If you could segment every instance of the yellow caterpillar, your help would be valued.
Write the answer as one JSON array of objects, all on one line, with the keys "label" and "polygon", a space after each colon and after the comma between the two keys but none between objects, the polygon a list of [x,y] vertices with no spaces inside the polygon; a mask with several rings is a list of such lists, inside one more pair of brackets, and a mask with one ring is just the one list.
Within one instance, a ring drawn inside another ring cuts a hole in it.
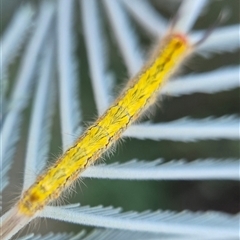
[{"label": "yellow caterpillar", "polygon": [[42,209],[47,204],[51,201],[59,197],[62,191],[70,185],[73,181],[77,179],[80,173],[93,163],[119,138],[122,133],[147,107],[153,103],[160,87],[181,62],[185,59],[191,48],[190,48],[186,38],[179,34],[171,34],[165,38],[164,42],[158,51],[154,59],[150,61],[138,75],[130,81],[127,87],[123,92],[107,111],[91,126],[84,133],[71,148],[70,148],[58,159],[56,163],[39,176],[36,181],[23,195],[17,205],[20,214],[32,217],[37,211]]},{"label": "yellow caterpillar", "polygon": [[36,216],[36,214],[52,201],[58,198],[62,192],[78,178],[80,173],[93,163],[116,142],[121,135],[127,128],[132,123],[154,102],[159,91],[165,81],[169,78],[192,51],[194,47],[189,43],[188,39],[184,34],[171,32],[163,38],[163,40],[158,48],[152,57],[138,74],[128,83],[126,87],[120,95],[104,114],[91,126],[80,137],[73,146],[68,149],[57,161],[38,177],[33,185],[23,193],[20,199],[15,206],[13,212],[3,222],[1,231],[3,239],[8,235],[10,227],[16,224],[26,223]]}]

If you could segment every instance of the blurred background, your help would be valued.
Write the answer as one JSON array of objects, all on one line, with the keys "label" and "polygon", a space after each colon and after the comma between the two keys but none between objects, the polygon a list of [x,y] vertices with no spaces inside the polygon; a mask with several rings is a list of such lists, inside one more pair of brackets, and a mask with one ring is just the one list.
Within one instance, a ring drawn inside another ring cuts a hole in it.
[{"label": "blurred background", "polygon": [[[97,206],[98,205],[120,207],[125,211],[135,210],[140,211],[158,209],[180,211],[187,209],[193,211],[202,211],[211,210],[229,213],[239,213],[240,193],[239,182],[233,181],[142,181],[82,179],[83,183],[77,185],[76,190],[63,202],[68,203],[79,202],[83,205]],[[197,159],[214,158],[223,159],[240,157],[239,141],[223,140],[207,140],[191,142],[157,141],[129,139],[125,138],[116,148],[113,154],[104,157],[104,162],[109,163],[118,162],[122,163],[134,159],[149,161],[161,158],[167,161],[175,159],[185,159],[189,161]],[[205,118],[211,116],[218,117],[235,114],[239,117],[240,110],[239,88],[233,90],[212,94],[195,94],[178,97],[172,97],[164,96],[158,103],[159,107],[142,119],[142,121],[161,122],[166,122],[185,117],[198,118]],[[94,100],[90,78],[82,27],[80,19],[79,1],[75,1],[73,21],[75,49],[74,54],[77,61],[76,73],[79,78],[80,101],[82,116],[81,125],[85,127],[95,120],[97,116],[96,106]],[[3,213],[9,208],[9,202],[20,194],[23,177],[24,159],[26,152],[26,143],[32,104],[29,104],[24,112],[21,136],[14,159],[14,163],[10,172],[10,183],[3,193]],[[114,74],[116,81],[112,97],[115,97],[128,78],[127,71],[118,48],[115,37],[112,31],[102,5],[99,4],[107,44],[106,53],[109,58],[108,67]],[[179,75],[206,72],[223,67],[239,65],[239,48],[236,52],[214,54],[207,58],[196,55],[186,63]],[[194,26],[194,30],[206,29],[214,23],[222,9],[229,9],[229,18],[221,25],[228,25],[240,23],[239,14],[240,4],[239,0],[216,0],[210,2]],[[1,0],[1,35],[3,34],[19,7],[29,2],[37,9],[41,1],[25,1]],[[49,162],[61,154],[61,141],[58,102],[55,102],[56,110],[53,114],[53,121]],[[151,0],[151,4],[167,19],[172,19],[175,15],[181,1]],[[91,229],[87,227],[46,220],[47,224],[41,224],[41,232],[45,233],[51,231],[73,231],[77,232],[81,229]],[[12,87],[15,83],[16,75],[20,66],[22,54],[28,41],[25,41],[14,61],[10,65],[7,77],[7,98],[11,93]],[[156,41],[143,30],[129,14],[131,23],[139,38],[143,51],[147,54]],[[26,39],[30,36],[34,27],[33,25]]]}]

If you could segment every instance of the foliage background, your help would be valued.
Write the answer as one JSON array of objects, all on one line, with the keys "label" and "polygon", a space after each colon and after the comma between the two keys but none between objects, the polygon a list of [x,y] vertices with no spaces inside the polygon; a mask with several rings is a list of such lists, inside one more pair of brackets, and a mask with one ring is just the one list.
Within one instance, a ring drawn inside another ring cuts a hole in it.
[{"label": "foliage background", "polygon": [[[234,213],[238,212],[240,199],[239,183],[234,181],[133,181],[90,179],[83,179],[84,184],[77,185],[76,192],[66,201],[70,203],[79,202],[83,205],[95,206],[100,204],[107,206],[122,207],[124,211],[132,210],[141,211],[148,209],[154,210],[161,209],[169,209],[179,211],[186,209],[197,211],[213,210]],[[106,163],[117,162],[124,162],[134,159],[150,161],[161,157],[167,161],[174,159],[186,159],[190,161],[200,158],[240,158],[239,141],[223,140],[206,140],[194,142],[157,141],[147,140],[125,139],[117,147],[113,154],[104,158]],[[203,118],[211,116],[217,117],[235,114],[239,116],[239,88],[233,90],[212,94],[196,94],[177,97],[164,97],[160,102],[159,107],[141,121],[165,122],[181,118],[186,116],[194,118]],[[96,108],[93,98],[93,94],[89,76],[89,72],[83,35],[80,19],[79,3],[76,2],[74,21],[76,52],[78,65],[76,70],[79,77],[82,118],[81,125],[86,126],[96,118],[97,114]],[[24,121],[21,133],[21,138],[10,174],[11,183],[3,193],[4,203],[13,198],[13,193],[19,192],[21,184],[26,145],[26,141],[32,104],[24,112]],[[220,67],[239,64],[239,50],[233,53],[215,54],[206,59],[195,55],[186,65],[180,74],[194,72],[199,73],[213,70]],[[195,25],[194,29],[206,29],[214,22],[220,11],[227,6],[231,13],[228,20],[222,25],[227,25],[239,23],[239,1],[235,0],[212,1]],[[109,69],[113,69],[116,75],[116,86],[113,93],[114,98],[126,81],[127,77],[127,72],[119,52],[107,18],[103,13],[105,32],[109,38],[107,39],[108,47],[107,53],[110,57],[109,64]],[[50,155],[50,159],[55,159],[61,152],[61,143],[59,129],[59,124],[58,103],[54,115]],[[1,32],[2,34],[17,8],[27,1],[2,1],[2,6],[5,10],[1,13]],[[47,224],[41,224],[42,232],[65,230],[79,231],[80,226],[47,220]],[[172,1],[169,5],[164,1],[150,1],[166,18],[171,18],[175,13],[180,1]],[[147,53],[154,41],[133,19],[132,24],[138,34],[143,49]],[[9,74],[9,95],[17,72],[21,58],[21,51],[16,60],[11,64]],[[33,3],[38,5],[39,1]]]}]

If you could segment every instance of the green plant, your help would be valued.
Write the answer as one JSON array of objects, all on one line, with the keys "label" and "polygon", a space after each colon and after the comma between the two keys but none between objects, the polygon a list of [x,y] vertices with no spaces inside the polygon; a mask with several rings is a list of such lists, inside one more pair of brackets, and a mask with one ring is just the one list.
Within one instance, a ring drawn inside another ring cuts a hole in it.
[{"label": "green plant", "polygon": [[[28,146],[24,177],[24,189],[31,183],[46,164],[52,117],[56,103],[55,99],[58,93],[60,114],[56,113],[54,125],[61,119],[62,144],[64,149],[77,136],[79,121],[89,121],[88,115],[92,113],[94,106],[89,97],[88,81],[86,61],[89,61],[89,69],[97,111],[99,115],[109,104],[114,82],[126,76],[123,71],[127,70],[130,76],[136,73],[142,63],[143,54],[140,49],[149,44],[149,38],[138,30],[142,24],[152,37],[165,32],[166,22],[162,21],[159,14],[148,2],[126,1],[81,1],[81,22],[85,25],[83,29],[72,23],[78,19],[73,17],[73,1],[62,1],[56,2],[46,1],[32,6],[22,6],[16,15],[16,23],[23,22],[14,29],[14,23],[5,30],[2,39],[1,100],[2,126],[1,138],[2,176],[1,189],[6,192],[14,189],[8,185],[8,173],[12,163],[12,158],[18,138],[21,136],[21,142],[26,141],[26,135],[29,130]],[[157,112],[149,123],[148,116],[138,125],[132,127],[125,135],[140,140],[128,141],[120,147],[126,155],[119,154],[115,159],[125,161],[139,157],[147,162],[134,161],[120,165],[95,166],[86,171],[82,177],[119,179],[170,180],[238,180],[239,154],[237,145],[239,120],[236,116],[218,117],[223,115],[237,114],[238,108],[230,105],[238,98],[237,90],[225,91],[238,88],[238,78],[239,66],[231,66],[238,64],[235,52],[239,49],[238,32],[239,25],[233,25],[216,29],[209,40],[199,48],[199,55],[209,54],[208,61],[196,56],[193,62],[199,61],[203,72],[173,80],[165,89],[163,93],[178,97],[163,101],[164,108]],[[197,238],[201,233],[204,238],[235,237],[238,230],[238,216],[210,213],[181,213],[158,212],[144,216],[146,220],[141,222],[141,215],[133,213],[124,218],[117,209],[97,207],[93,208],[72,206],[68,208],[48,207],[42,216],[56,218],[81,224],[118,228],[124,230],[96,230],[98,234],[113,234],[111,239],[120,236],[131,239],[169,237],[179,239],[189,237]],[[193,184],[194,191],[184,186],[192,183],[165,182],[161,183],[143,182],[137,184],[109,181],[97,183],[93,181],[84,180],[88,187],[80,197],[76,196],[72,201],[91,204],[120,205],[127,211],[131,209],[138,211],[145,209],[170,208],[179,211],[186,209],[178,202],[188,201],[187,197],[197,202],[193,194],[200,192],[210,199],[219,193],[236,188],[236,182],[202,182]],[[120,60],[116,60],[115,41],[119,41],[120,51],[126,64],[126,70]],[[58,152],[55,147],[60,144],[58,140],[60,133],[53,140],[52,152]],[[104,197],[104,186],[112,185],[108,190],[114,198]],[[192,210],[201,205],[202,210],[215,208],[196,203],[191,205]],[[129,12],[132,18],[136,18],[139,25],[130,26]],[[31,111],[31,127],[22,125],[29,117]],[[229,60],[221,59],[218,64],[214,61],[221,56],[229,56]],[[158,158],[160,153],[166,162],[150,161]],[[109,14],[102,24],[98,22],[105,13]],[[17,56],[22,43],[26,43],[23,52]],[[75,38],[78,27],[80,31],[78,44]],[[170,160],[186,158],[185,165],[181,160],[170,162]],[[197,39],[202,33],[192,34],[193,39]],[[37,25],[29,29],[31,19]],[[220,211],[237,211],[225,207]],[[78,105],[79,98],[83,99],[81,109]],[[206,117],[213,114],[217,115],[216,119]],[[80,98],[77,90],[81,82]],[[15,56],[17,61],[8,66]],[[155,1],[156,10],[161,3]],[[197,140],[200,143],[183,143]],[[205,26],[209,26],[209,21],[215,21],[209,18]],[[30,103],[34,97],[33,111]],[[20,135],[20,125],[25,131]],[[176,202],[170,195],[175,193]],[[3,45],[12,41],[14,45]],[[63,235],[55,236],[59,239],[63,239]],[[109,34],[111,28],[115,36]],[[57,50],[52,46],[57,42]],[[211,52],[224,52],[217,55]],[[192,118],[181,119],[186,115]],[[80,61],[79,70],[76,59]],[[149,230],[143,228],[149,224]],[[148,231],[144,235],[140,230]],[[169,217],[169,222],[162,216]],[[136,33],[141,34],[139,40]],[[169,186],[175,190],[170,192]],[[184,193],[186,197],[178,197]],[[135,232],[127,232],[131,228]],[[32,15],[39,11],[38,16]],[[106,220],[103,215],[109,215]],[[216,142],[209,139],[218,139]],[[197,162],[191,161],[200,158]],[[60,127],[54,126],[59,131]],[[184,1],[187,5],[190,1]],[[77,52],[73,52],[74,46]],[[112,70],[116,72],[115,77]],[[69,235],[64,236],[69,239]]]}]

